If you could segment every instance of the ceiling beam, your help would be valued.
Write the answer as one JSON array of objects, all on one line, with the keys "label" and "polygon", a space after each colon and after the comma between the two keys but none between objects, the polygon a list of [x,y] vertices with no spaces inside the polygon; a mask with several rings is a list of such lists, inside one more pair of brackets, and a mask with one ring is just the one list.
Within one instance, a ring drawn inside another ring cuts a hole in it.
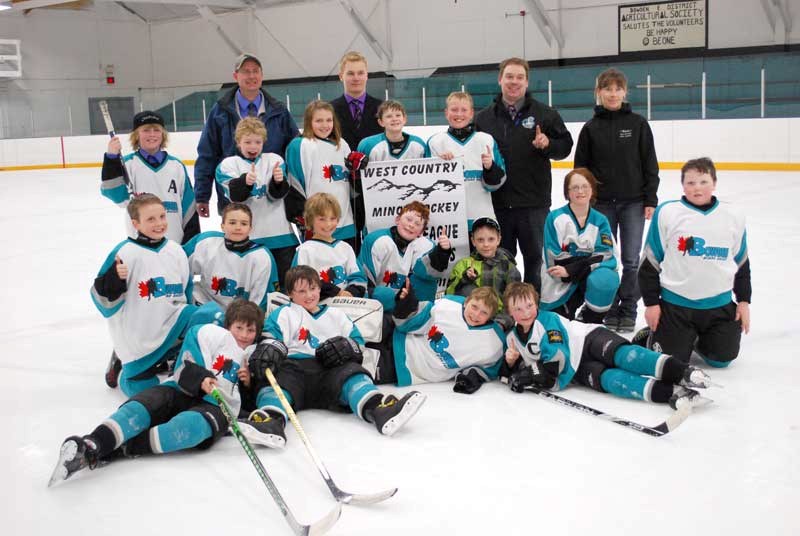
[{"label": "ceiling beam", "polygon": [[366,22],[349,0],[339,0],[340,4],[356,26],[378,57],[382,59],[385,57],[388,63],[392,61],[392,54],[384,48],[367,26]]}]

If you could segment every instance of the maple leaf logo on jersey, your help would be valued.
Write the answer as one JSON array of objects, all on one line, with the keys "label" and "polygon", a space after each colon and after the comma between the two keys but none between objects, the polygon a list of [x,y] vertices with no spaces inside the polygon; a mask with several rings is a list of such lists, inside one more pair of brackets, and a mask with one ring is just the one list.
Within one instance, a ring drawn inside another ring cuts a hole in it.
[{"label": "maple leaf logo on jersey", "polygon": [[237,373],[240,367],[239,363],[235,363],[232,359],[226,358],[223,354],[219,354],[216,358],[211,368],[216,372],[216,376],[222,375],[224,378],[233,383],[237,383],[238,380]]},{"label": "maple leaf logo on jersey", "polygon": [[323,282],[330,283],[335,285],[339,285],[345,281],[345,272],[343,267],[339,266],[333,266],[326,269],[321,270],[319,275]]},{"label": "maple leaf logo on jersey", "polygon": [[138,286],[139,290],[139,296],[143,298],[147,297],[148,301],[150,301],[151,297],[155,292],[156,288],[156,282],[152,278],[145,281],[139,282]]},{"label": "maple leaf logo on jersey", "polygon": [[695,242],[694,237],[691,236],[687,237],[680,236],[678,240],[678,251],[683,253],[684,256],[690,251],[694,248]]},{"label": "maple leaf logo on jersey", "polygon": [[227,282],[226,278],[222,277],[218,278],[219,277],[213,276],[211,284],[211,289],[215,291],[215,294],[219,294],[221,290],[225,289]]},{"label": "maple leaf logo on jersey", "polygon": [[435,325],[432,325],[428,332],[427,336],[430,346],[440,359],[442,363],[446,368],[453,369],[459,368],[459,365],[450,353],[446,349],[449,345],[449,341],[442,331]]},{"label": "maple leaf logo on jersey", "polygon": [[311,333],[306,327],[300,327],[298,334],[298,340],[304,343],[310,344],[308,345],[316,349],[319,345],[319,340],[314,336]]},{"label": "maple leaf logo on jersey", "polygon": [[332,180],[334,172],[333,167],[332,165],[324,165],[323,168],[323,178],[328,180]]},{"label": "maple leaf logo on jersey", "polygon": [[406,278],[401,274],[387,270],[386,269],[382,280],[384,284],[390,288],[399,289],[403,287]]},{"label": "maple leaf logo on jersey", "polygon": [[561,251],[564,252],[569,252],[569,244],[567,243],[562,243],[561,246]]}]

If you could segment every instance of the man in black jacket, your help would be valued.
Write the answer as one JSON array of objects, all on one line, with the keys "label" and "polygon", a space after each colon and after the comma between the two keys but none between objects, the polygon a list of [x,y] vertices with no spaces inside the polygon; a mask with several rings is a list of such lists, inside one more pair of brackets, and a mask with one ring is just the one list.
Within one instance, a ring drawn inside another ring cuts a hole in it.
[{"label": "man in black jacket", "polygon": [[[384,129],[378,124],[377,115],[377,110],[382,101],[367,94],[366,87],[368,76],[366,59],[360,52],[350,51],[345,54],[341,60],[339,76],[344,88],[344,94],[331,102],[340,124],[342,137],[347,143],[351,151],[355,151],[363,138],[382,133]],[[354,207],[355,223],[358,231],[356,235],[356,253],[359,252],[361,240],[360,232],[364,226],[364,204],[362,195],[358,195],[354,200]],[[357,186],[356,190],[361,191]]]},{"label": "man in black jacket", "polygon": [[475,121],[476,128],[494,136],[505,162],[507,179],[503,186],[492,194],[494,208],[502,233],[501,246],[516,256],[518,240],[523,259],[525,281],[531,283],[540,291],[544,224],[551,205],[551,159],[559,160],[569,156],[573,143],[572,137],[556,110],[532,98],[528,91],[529,65],[524,59],[510,58],[501,62],[498,81],[501,91],[494,102],[479,112]]}]

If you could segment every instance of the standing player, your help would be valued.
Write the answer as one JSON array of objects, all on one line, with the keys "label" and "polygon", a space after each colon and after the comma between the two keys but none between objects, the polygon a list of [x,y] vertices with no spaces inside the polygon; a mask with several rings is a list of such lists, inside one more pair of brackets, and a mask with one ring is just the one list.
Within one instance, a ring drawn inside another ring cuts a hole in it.
[{"label": "standing player", "polygon": [[425,142],[417,136],[404,132],[403,129],[408,121],[405,108],[399,101],[389,100],[380,104],[377,112],[379,125],[384,128],[384,132],[363,139],[358,145],[357,151],[365,154],[369,161],[374,162],[392,160],[400,160],[424,158],[429,156]]},{"label": "standing player", "polygon": [[449,127],[447,131],[434,134],[428,141],[428,151],[431,156],[437,156],[445,160],[458,159],[462,161],[465,186],[468,230],[472,229],[473,222],[480,217],[495,218],[491,193],[502,187],[506,179],[505,164],[493,137],[485,132],[476,132],[473,125],[474,107],[472,97],[466,92],[454,92],[447,96],[445,114]]},{"label": "standing player", "polygon": [[[132,197],[145,193],[156,195],[162,200],[167,214],[169,225],[166,237],[180,244],[185,243],[200,232],[199,220],[196,209],[194,192],[185,165],[177,158],[164,151],[168,141],[168,134],[164,126],[164,119],[159,113],[144,110],[134,116],[130,142],[135,152],[122,158],[120,138],[116,136],[110,139],[104,158],[101,176],[101,194],[124,209]],[[136,237],[135,230],[130,224],[130,219],[125,217],[129,236]]]},{"label": "standing player", "polygon": [[646,308],[645,318],[652,333],[652,347],[671,354],[685,363],[689,361],[694,348],[710,366],[726,367],[738,356],[742,332],[749,333],[750,321],[751,282],[744,216],[713,196],[717,181],[715,166],[709,158],[700,158],[687,161],[680,171],[684,195],[679,201],[666,202],[656,209],[648,234],[639,271],[639,283]]}]

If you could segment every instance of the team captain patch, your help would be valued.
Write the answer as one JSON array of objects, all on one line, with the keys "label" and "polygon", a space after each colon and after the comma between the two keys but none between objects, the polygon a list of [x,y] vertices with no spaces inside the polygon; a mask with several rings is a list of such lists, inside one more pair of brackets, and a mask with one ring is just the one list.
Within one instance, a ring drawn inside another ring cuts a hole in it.
[{"label": "team captain patch", "polygon": [[547,333],[549,343],[563,343],[563,337],[562,333],[558,330],[548,330]]},{"label": "team captain patch", "polygon": [[611,238],[610,235],[606,234],[601,234],[601,243],[604,245],[609,246],[613,246],[613,243]]}]

